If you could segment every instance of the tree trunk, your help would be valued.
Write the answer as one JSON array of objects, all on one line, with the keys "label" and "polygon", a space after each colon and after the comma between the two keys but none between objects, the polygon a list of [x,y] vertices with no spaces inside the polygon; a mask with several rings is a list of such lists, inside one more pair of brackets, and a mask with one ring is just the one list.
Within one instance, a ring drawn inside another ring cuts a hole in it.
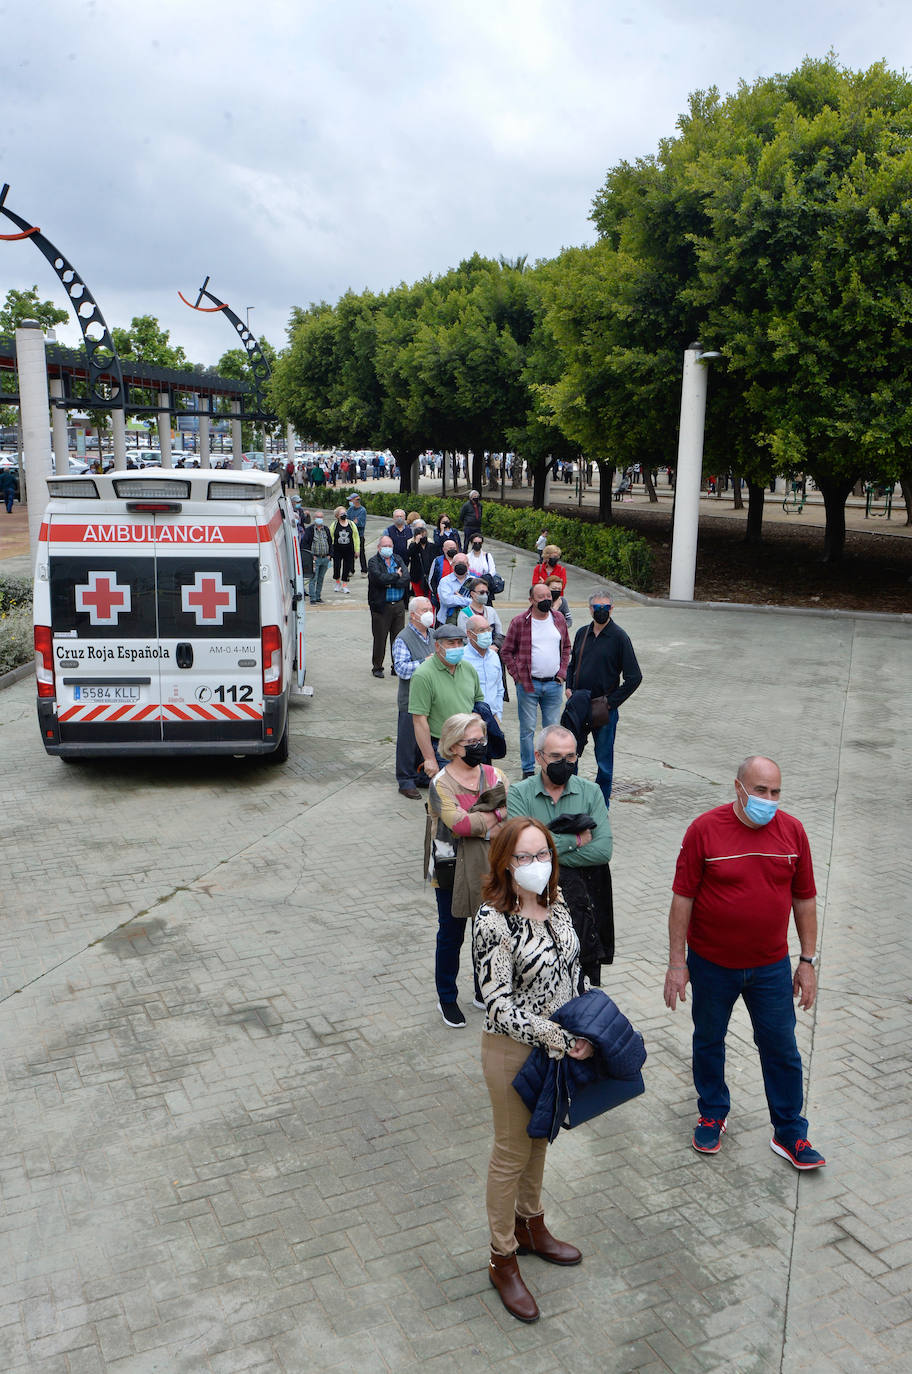
[{"label": "tree trunk", "polygon": [[512,471],[511,484],[514,489],[521,489],[523,485],[523,475],[524,461],[520,455],[514,452]]},{"label": "tree trunk", "polygon": [[[658,503],[658,498],[652,476],[651,470],[648,464],[641,464],[641,469],[644,481],[644,485],[650,504]],[[612,480],[613,478],[613,468],[612,470]]]},{"label": "tree trunk", "polygon": [[546,462],[538,462],[533,469],[533,491],[532,504],[534,509],[542,509],[544,505],[545,481],[548,473],[554,466],[556,459],[552,458]]},{"label": "tree trunk", "polygon": [[418,489],[415,481],[416,469],[415,464],[420,454],[418,449],[401,449],[392,451],[399,471],[400,493],[411,493]]},{"label": "tree trunk", "polygon": [[748,511],[745,538],[745,542],[756,545],[762,542],[762,526],[765,496],[765,486],[756,483],[748,478]]},{"label": "tree trunk", "polygon": [[732,471],[732,478],[734,510],[744,510],[744,505],[743,498],[741,492],[741,478],[739,473]]},{"label": "tree trunk", "polygon": [[484,489],[484,471],[485,451],[483,447],[481,449],[473,448],[472,453],[472,489],[477,490],[480,494]]},{"label": "tree trunk", "polygon": [[600,479],[599,502],[599,522],[607,524],[613,523],[613,505],[612,494],[615,465],[605,460],[597,459]]},{"label": "tree trunk", "polygon": [[813,473],[818,488],[823,496],[826,513],[826,526],[824,540],[823,563],[836,564],[841,562],[844,549],[845,535],[845,503],[856,479],[854,474],[850,478],[836,479],[829,477],[821,477]]},{"label": "tree trunk", "polygon": [[900,486],[906,509],[906,526],[912,525],[912,474],[904,474],[899,477]]}]

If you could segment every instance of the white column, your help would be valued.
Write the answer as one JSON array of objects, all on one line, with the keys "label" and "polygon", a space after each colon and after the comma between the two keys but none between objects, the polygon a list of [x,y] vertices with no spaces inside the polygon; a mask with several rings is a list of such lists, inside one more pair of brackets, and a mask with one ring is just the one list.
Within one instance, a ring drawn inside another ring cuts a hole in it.
[{"label": "white column", "polygon": [[[242,467],[242,428],[240,420],[232,418],[230,422],[232,439],[232,468],[239,471]],[[240,403],[237,399],[230,402],[232,415],[236,415],[240,410]]]},{"label": "white column", "polygon": [[127,466],[126,457],[126,417],[123,409],[119,408],[112,411],[111,415],[114,461],[114,470],[119,471],[125,471]]},{"label": "white column", "polygon": [[210,468],[210,418],[207,399],[205,406],[201,405],[200,398],[197,398],[199,425],[198,433],[200,468]]},{"label": "white column", "polygon": [[171,431],[170,398],[168,393],[162,391],[159,395],[159,404],[160,408],[157,418],[159,445],[162,457],[162,468],[172,468],[171,441]]},{"label": "white column", "polygon": [[295,445],[295,432],[293,426],[288,422],[285,427],[287,459],[297,464],[296,448]]},{"label": "white column", "polygon": [[704,425],[707,388],[707,365],[699,361],[703,350],[697,345],[686,350],[684,356],[679,437],[675,490],[673,540],[670,580],[670,596],[672,600],[692,601],[694,592],[703,452]]},{"label": "white column", "polygon": [[551,476],[553,469],[549,468],[545,476],[543,492],[543,505],[547,505],[551,498]]},{"label": "white column", "polygon": [[24,321],[15,330],[20,406],[20,420],[22,439],[22,467],[25,479],[31,557],[33,564],[36,558],[42,517],[48,499],[46,482],[52,471],[52,455],[50,438],[49,409],[50,403],[44,335],[38,321]]},{"label": "white column", "polygon": [[[55,470],[58,475],[67,475],[69,471],[66,410],[55,406],[51,410]],[[49,384],[50,397],[54,399],[62,399],[64,395],[63,380],[59,378],[51,378]]]}]

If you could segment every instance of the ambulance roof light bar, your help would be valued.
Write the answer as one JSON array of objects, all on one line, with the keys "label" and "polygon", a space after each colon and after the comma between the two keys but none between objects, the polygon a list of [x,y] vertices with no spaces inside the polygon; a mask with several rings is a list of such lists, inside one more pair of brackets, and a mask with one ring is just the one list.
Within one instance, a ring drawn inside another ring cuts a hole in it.
[{"label": "ambulance roof light bar", "polygon": [[210,481],[208,489],[208,500],[262,501],[266,493],[262,485],[248,482]]},{"label": "ambulance roof light bar", "polygon": [[98,499],[99,495],[95,481],[89,478],[75,477],[69,477],[58,480],[54,479],[48,479],[47,486],[49,497],[54,498],[65,498],[78,497],[84,499]]},{"label": "ambulance roof light bar", "polygon": [[185,480],[151,478],[153,479],[137,479],[115,480],[113,484],[115,495],[120,498],[126,498],[131,500],[154,499],[178,500],[190,498],[190,482]]}]

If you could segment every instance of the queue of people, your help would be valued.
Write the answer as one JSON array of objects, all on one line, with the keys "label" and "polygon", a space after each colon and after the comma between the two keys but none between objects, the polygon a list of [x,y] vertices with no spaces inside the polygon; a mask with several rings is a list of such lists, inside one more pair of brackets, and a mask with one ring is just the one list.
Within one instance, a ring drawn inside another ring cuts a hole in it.
[{"label": "queue of people", "polygon": [[[612,620],[613,602],[607,586],[589,596],[587,620],[570,640],[565,612],[567,575],[558,546],[543,544],[524,608],[505,627],[491,604],[492,563],[479,570],[485,544],[478,528],[466,529],[465,547],[442,519],[433,537],[417,512],[397,511],[368,562],[368,594],[373,630],[373,674],[382,678],[387,643],[397,684],[396,782],[402,797],[426,800],[423,869],[438,911],[433,974],[438,1011],[448,1030],[467,1027],[462,1001],[482,1013],[481,1064],[492,1112],[493,1139],[485,1191],[490,1238],[488,1277],[510,1315],[528,1324],[539,1319],[540,1309],[520,1270],[519,1258],[529,1255],[555,1265],[576,1266],[584,1259],[579,1248],[552,1235],[543,1215],[542,1189],[549,1134],[515,1084],[533,1054],[576,1068],[580,1081],[595,1089],[614,1077],[611,1032],[601,1030],[606,1006],[621,1023],[636,1072],[646,1055],[640,1038],[601,988],[604,971],[615,960],[611,801],[614,747],[620,709],[643,681],[630,637]],[[672,1010],[690,994],[693,1025],[692,1069],[699,1113],[690,1144],[703,1157],[718,1154],[727,1130],[732,1097],[725,1076],[725,1039],[734,1004],[742,997],[754,1030],[772,1126],[771,1149],[801,1171],[826,1164],[808,1138],[794,1003],[810,1011],[816,995],[816,899],[809,845],[800,821],[779,809],[781,775],[775,761],[753,754],[737,770],[731,801],[697,818],[685,834],[672,884],[665,1004]],[[501,727],[508,675],[515,695],[520,732],[519,779],[510,779]],[[579,777],[579,761],[592,737],[597,780]],[[786,937],[792,915],[802,950],[793,972]],[[462,954],[470,932],[471,970],[461,974]],[[352,555],[358,529],[349,505]],[[328,560],[316,525],[310,539]]]}]

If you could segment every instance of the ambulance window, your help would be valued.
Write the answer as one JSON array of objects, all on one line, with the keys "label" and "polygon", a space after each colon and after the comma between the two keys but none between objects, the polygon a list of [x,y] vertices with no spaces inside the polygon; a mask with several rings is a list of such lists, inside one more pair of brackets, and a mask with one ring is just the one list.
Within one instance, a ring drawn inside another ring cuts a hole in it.
[{"label": "ambulance window", "polygon": [[188,558],[160,556],[158,562],[158,593],[159,633],[162,638],[221,637],[258,637],[260,633],[260,574],[258,558]]},{"label": "ambulance window", "polygon": [[154,562],[152,558],[113,556],[106,550],[100,549],[90,557],[51,557],[50,564],[51,623],[54,633],[77,631],[78,636],[88,638],[154,638],[156,633],[154,587]]}]

